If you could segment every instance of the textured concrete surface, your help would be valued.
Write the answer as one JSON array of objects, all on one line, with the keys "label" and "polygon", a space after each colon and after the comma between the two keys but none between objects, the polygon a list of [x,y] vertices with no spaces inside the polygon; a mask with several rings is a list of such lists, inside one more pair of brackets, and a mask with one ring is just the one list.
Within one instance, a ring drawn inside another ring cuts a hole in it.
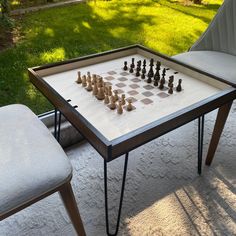
[{"label": "textured concrete surface", "polygon": [[[192,122],[135,150],[130,153],[126,186],[119,235],[141,236],[158,235],[236,235],[236,119],[236,103],[234,103],[213,163],[211,168],[204,166],[202,176],[197,176],[197,121]],[[99,236],[105,235],[103,181],[103,160],[88,143],[82,143],[67,149],[67,152],[74,168],[74,173],[72,184],[88,236]],[[0,223],[0,236],[48,235],[71,236],[75,234],[58,194],[49,197],[5,220]],[[113,223],[116,216],[116,207],[118,202],[124,158],[121,157],[108,164],[110,211],[110,217]],[[212,112],[206,116],[204,142],[204,157],[206,152],[213,127],[216,113]]]}]

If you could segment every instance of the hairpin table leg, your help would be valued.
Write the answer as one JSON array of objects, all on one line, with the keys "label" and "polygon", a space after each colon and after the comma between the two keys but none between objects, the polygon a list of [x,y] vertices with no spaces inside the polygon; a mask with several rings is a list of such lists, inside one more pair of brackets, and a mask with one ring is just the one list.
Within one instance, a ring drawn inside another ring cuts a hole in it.
[{"label": "hairpin table leg", "polygon": [[115,232],[112,234],[109,229],[109,222],[108,207],[108,203],[107,178],[107,163],[105,159],[104,162],[104,186],[105,194],[104,192],[105,198],[105,207],[106,225],[106,229],[107,235],[111,236],[116,235],[117,235],[119,228],[119,226],[121,214],[122,205],[124,193],[125,183],[127,170],[128,160],[128,153],[126,153],[125,158],[124,168],[122,182],[120,198],[118,214],[117,219]]},{"label": "hairpin table leg", "polygon": [[60,136],[61,120],[61,112],[56,108],[55,107],[54,116],[54,137],[56,138],[59,143],[60,140]]},{"label": "hairpin table leg", "polygon": [[204,115],[198,118],[198,173],[200,176],[202,169],[202,159],[203,145],[204,129]]}]

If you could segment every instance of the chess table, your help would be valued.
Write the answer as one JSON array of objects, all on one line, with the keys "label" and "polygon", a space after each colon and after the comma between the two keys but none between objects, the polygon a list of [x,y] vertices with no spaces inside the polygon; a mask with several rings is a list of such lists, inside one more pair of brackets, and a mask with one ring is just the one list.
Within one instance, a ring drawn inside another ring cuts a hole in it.
[{"label": "chess table", "polygon": [[[204,115],[213,110],[219,108],[205,164],[210,165],[212,161],[225,123],[233,101],[236,97],[236,85],[186,65],[166,56],[139,45],[134,45],[128,47],[51,64],[27,69],[31,81],[55,107],[55,135],[59,138],[61,114],[77,129],[100,154],[104,159],[104,179],[105,201],[106,227],[108,235],[116,235],[118,232],[125,182],[128,160],[128,153],[134,149],[193,120],[198,119],[198,172],[201,173],[204,124]],[[101,76],[108,85],[117,90],[119,95],[125,94],[126,98],[132,100],[133,110],[129,111],[124,109],[122,114],[118,114],[116,110],[112,110],[102,101],[98,100],[82,86],[76,83],[78,70],[85,75],[89,72]],[[114,234],[110,233],[108,212],[107,183],[107,163],[123,155],[125,154],[123,177],[117,222]],[[125,60],[130,65],[132,57],[137,61],[146,59],[148,65],[150,59],[161,62],[161,70],[166,69],[166,80],[168,81],[169,76],[174,75],[174,87],[173,94],[169,94],[167,85],[160,89],[135,74],[123,69]],[[176,92],[176,84],[179,79],[182,79],[182,92]]]}]

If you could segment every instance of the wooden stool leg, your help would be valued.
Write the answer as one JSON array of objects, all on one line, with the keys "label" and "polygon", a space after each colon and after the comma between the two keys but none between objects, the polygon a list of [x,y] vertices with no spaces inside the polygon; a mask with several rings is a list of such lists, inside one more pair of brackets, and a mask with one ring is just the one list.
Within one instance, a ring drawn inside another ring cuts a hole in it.
[{"label": "wooden stool leg", "polygon": [[75,198],[73,192],[72,188],[70,183],[68,183],[64,185],[60,191],[59,191],[63,202],[73,224],[76,231],[79,236],[85,236],[86,234],[83,225],[80,215]]},{"label": "wooden stool leg", "polygon": [[219,142],[223,129],[229,113],[232,103],[232,101],[228,103],[219,108],[215,124],[211,140],[208,151],[206,159],[205,164],[209,166],[211,163],[214,157],[215,152]]}]

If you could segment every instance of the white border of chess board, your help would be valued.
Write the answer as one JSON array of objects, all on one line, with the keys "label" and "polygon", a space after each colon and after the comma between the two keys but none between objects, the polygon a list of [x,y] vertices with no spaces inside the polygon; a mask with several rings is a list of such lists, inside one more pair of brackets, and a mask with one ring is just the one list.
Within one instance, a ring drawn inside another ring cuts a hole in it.
[{"label": "white border of chess board", "polygon": [[[130,49],[119,53],[115,59],[113,55],[107,55],[102,58],[93,58],[83,61],[76,62],[69,64],[54,67],[38,71],[40,76],[66,100],[71,99],[71,105],[78,105],[77,111],[104,136],[107,140],[111,141],[129,133],[148,124],[201,101],[219,93],[230,86],[206,76],[193,71],[171,62],[145,51],[137,49],[139,54],[134,54],[137,50]],[[112,71],[116,68],[121,68],[125,60],[126,60],[130,63],[132,57],[139,58],[146,58],[148,63],[150,58],[154,58],[154,60],[161,60],[163,65],[181,73],[176,76],[183,79],[183,86],[184,90],[180,93],[172,95],[167,98],[160,99],[158,98],[152,104],[139,106],[133,112],[124,112],[124,114],[120,115],[106,107],[103,103],[99,101],[83,88],[75,83],[77,76],[77,71],[80,70],[84,74],[88,71],[92,73],[100,74],[105,72]]]}]

